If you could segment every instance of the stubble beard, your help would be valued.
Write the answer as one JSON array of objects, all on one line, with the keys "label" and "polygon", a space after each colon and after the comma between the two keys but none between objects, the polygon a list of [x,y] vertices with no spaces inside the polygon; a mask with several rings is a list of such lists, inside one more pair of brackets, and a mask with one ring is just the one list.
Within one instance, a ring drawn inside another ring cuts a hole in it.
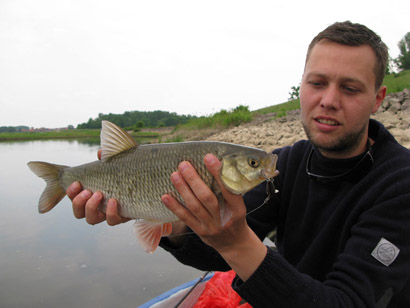
[{"label": "stubble beard", "polygon": [[309,129],[308,125],[306,125],[302,120],[302,125],[305,132],[307,136],[310,141],[322,154],[325,153],[337,154],[340,155],[352,153],[356,150],[362,140],[367,128],[368,123],[362,126],[360,130],[352,132],[344,136],[339,137],[333,141],[325,143],[318,141]]}]

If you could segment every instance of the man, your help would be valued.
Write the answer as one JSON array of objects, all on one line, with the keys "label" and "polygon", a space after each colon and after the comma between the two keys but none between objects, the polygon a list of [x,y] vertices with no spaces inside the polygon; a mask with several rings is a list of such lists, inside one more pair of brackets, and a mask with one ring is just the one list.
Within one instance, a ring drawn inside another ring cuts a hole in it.
[{"label": "man", "polygon": [[[265,184],[261,185],[242,197],[223,191],[226,205],[232,209],[232,218],[222,227],[217,199],[201,180],[190,164],[186,162],[181,163],[177,172],[171,174],[171,180],[186,203],[186,208],[169,195],[162,196],[163,203],[179,217],[183,224],[176,228],[175,235],[162,240],[160,245],[183,263],[204,270],[235,270],[237,275],[232,284],[234,289],[254,307],[410,307],[410,152],[397,143],[393,137],[380,123],[368,118],[379,109],[387,90],[382,84],[388,57],[386,46],[375,33],[362,25],[344,22],[333,24],[317,35],[309,46],[300,93],[302,123],[309,140],[302,140],[292,146],[276,150],[279,174],[274,181],[278,193],[264,206],[246,215],[261,204],[266,197]],[[75,183],[67,191],[73,202],[74,215],[78,218],[84,217],[92,224],[105,220],[112,225],[125,221],[117,213],[115,200],[110,200],[106,216],[96,210],[102,197],[100,193],[82,192],[79,183]],[[277,228],[277,252],[261,243],[267,233]],[[204,162],[217,180],[220,163],[213,155],[207,155]],[[186,232],[186,225],[194,232],[178,236]]]}]

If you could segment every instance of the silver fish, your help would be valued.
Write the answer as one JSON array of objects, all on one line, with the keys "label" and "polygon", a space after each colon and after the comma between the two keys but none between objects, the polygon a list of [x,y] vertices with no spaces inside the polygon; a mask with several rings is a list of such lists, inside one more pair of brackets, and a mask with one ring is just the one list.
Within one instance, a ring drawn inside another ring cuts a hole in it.
[{"label": "silver fish", "polygon": [[204,181],[219,198],[221,209],[221,217],[227,217],[220,190],[217,186],[216,182],[205,166],[203,160],[204,156],[208,153],[212,153],[220,159],[222,163],[220,176],[225,187],[233,193],[242,195],[264,181],[273,177],[277,174],[276,167],[277,156],[259,149],[221,142],[199,141],[177,143],[138,145],[134,139],[126,132],[114,124],[107,121],[102,121],[101,142],[102,156],[101,160],[73,167],[52,164],[44,162],[29,162],[28,166],[36,175],[44,179],[47,185],[40,198],[38,207],[41,214],[49,211],[65,196],[65,192],[69,185],[75,181],[79,181],[83,188],[93,192],[99,191],[104,195],[104,199],[101,210],[106,211],[106,201],[111,198],[115,198],[119,205],[119,214],[124,217],[138,219],[134,225],[134,230],[140,243],[146,251],[153,252],[157,247],[161,237],[171,234],[172,228],[171,223],[179,219],[163,205],[161,199],[162,194],[170,193],[183,204],[182,199],[170,181],[170,175],[176,170],[179,163],[183,161],[189,161]]}]

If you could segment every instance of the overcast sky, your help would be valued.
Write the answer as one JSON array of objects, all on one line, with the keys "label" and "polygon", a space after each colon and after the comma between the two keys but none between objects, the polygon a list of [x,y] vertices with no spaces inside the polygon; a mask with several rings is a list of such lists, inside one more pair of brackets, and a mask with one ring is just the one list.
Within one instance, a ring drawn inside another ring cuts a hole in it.
[{"label": "overcast sky", "polygon": [[0,0],[0,126],[64,127],[85,122],[101,113],[120,113],[133,110],[144,111],[163,110],[180,114],[207,115],[243,104],[253,110],[287,101],[291,87],[299,84],[302,74],[307,45],[318,32],[333,22],[348,20],[364,24],[380,35],[389,48],[393,59],[399,54],[397,43],[410,29],[410,0],[390,1],[246,1],[230,0],[226,1],[132,0]]}]

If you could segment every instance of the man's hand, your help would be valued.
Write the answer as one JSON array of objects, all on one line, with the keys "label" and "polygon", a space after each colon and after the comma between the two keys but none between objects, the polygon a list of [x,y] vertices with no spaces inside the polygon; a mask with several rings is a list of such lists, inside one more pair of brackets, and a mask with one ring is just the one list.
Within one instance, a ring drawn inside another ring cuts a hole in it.
[{"label": "man's hand", "polygon": [[237,273],[243,281],[247,280],[260,264],[266,255],[267,250],[265,246],[248,226],[246,220],[246,208],[241,195],[236,195],[231,193],[224,188],[219,176],[219,171],[221,167],[221,163],[214,155],[208,154],[204,160],[206,166],[217,182],[221,189],[225,205],[232,214],[230,219],[223,225],[220,213],[220,207],[216,196],[202,180],[195,170],[192,165],[187,162],[183,162],[179,165],[178,170],[171,175],[171,180],[178,192],[184,200],[185,206],[181,204],[168,193],[161,198],[164,203],[181,221],[187,225],[201,238],[203,242],[216,249],[227,262]]},{"label": "man's hand", "polygon": [[82,190],[81,184],[78,182],[73,182],[68,188],[66,192],[68,196],[72,201],[73,211],[75,217],[79,219],[86,218],[87,223],[93,225],[102,222],[106,220],[108,224],[112,226],[129,221],[131,219],[122,217],[118,213],[118,202],[114,199],[109,199],[107,203],[106,213],[101,212],[98,208],[101,203],[103,199],[102,193],[97,191],[98,192],[93,193],[88,190]]},{"label": "man's hand", "polygon": [[205,158],[205,163],[208,169],[217,181],[223,195],[225,205],[232,214],[232,216],[222,227],[222,223],[218,199],[208,186],[204,183],[191,164],[187,162],[183,162],[179,165],[178,172],[174,172],[171,176],[171,180],[178,192],[184,200],[186,207],[180,204],[176,199],[169,195],[164,195],[162,200],[170,210],[174,213],[197,234],[199,235],[204,242],[218,250],[229,244],[234,240],[247,228],[246,218],[246,209],[241,195],[236,195],[231,193],[225,189],[219,177],[219,171],[221,167],[221,163],[214,155],[207,155]]},{"label": "man's hand", "polygon": [[[105,214],[98,209],[99,206],[103,200],[103,196],[101,192],[97,192],[93,193],[88,190],[83,190],[79,182],[73,182],[68,188],[66,192],[68,196],[72,201],[73,211],[75,217],[79,219],[85,218],[88,223],[92,225],[102,222],[106,220],[109,225],[115,225],[129,221],[131,219],[122,217],[118,213],[118,202],[114,199],[109,199],[107,203],[107,208]],[[101,148],[97,154],[99,159],[101,159]]]}]

